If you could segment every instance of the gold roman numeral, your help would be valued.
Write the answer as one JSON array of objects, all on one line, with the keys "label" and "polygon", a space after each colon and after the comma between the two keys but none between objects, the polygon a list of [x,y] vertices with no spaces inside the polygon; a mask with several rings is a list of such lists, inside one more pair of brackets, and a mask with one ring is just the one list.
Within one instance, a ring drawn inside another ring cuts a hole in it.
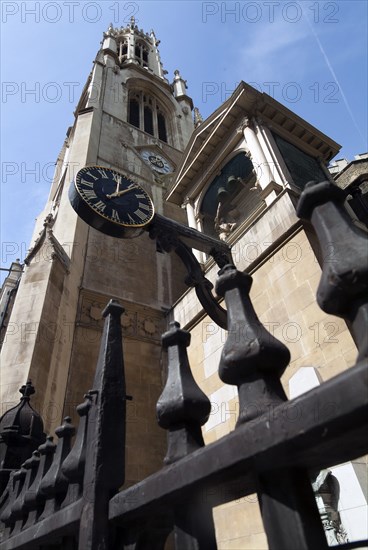
[{"label": "gold roman numeral", "polygon": [[104,178],[108,179],[108,176],[106,172],[104,171],[106,170],[101,169],[97,169],[97,170],[101,175],[102,178]]},{"label": "gold roman numeral", "polygon": [[94,191],[92,190],[86,189],[85,191],[83,188],[82,193],[82,195],[89,200],[92,200],[96,198],[96,195]]},{"label": "gold roman numeral", "polygon": [[146,219],[147,215],[139,209],[138,209],[133,213],[142,221]]},{"label": "gold roman numeral", "polygon": [[93,188],[93,184],[94,186],[93,182],[90,182],[81,178],[81,184],[82,184],[88,187]]},{"label": "gold roman numeral", "polygon": [[95,176],[91,173],[90,172],[86,172],[86,175],[93,178],[95,181],[99,179],[99,178]]},{"label": "gold roman numeral", "polygon": [[119,216],[116,210],[114,209],[113,208],[111,216],[114,221],[119,222],[121,221]]},{"label": "gold roman numeral", "polygon": [[139,202],[138,206],[139,208],[147,211],[148,212],[150,211],[150,207],[147,204]]},{"label": "gold roman numeral", "polygon": [[100,199],[99,201],[93,204],[93,208],[94,208],[103,212],[105,210],[106,206]]}]

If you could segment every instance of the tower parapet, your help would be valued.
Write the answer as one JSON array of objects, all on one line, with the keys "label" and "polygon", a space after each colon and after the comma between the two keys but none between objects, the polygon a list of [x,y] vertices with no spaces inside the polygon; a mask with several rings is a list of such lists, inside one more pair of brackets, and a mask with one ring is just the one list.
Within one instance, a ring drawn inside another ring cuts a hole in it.
[{"label": "tower parapet", "polygon": [[104,37],[102,49],[105,55],[109,55],[113,57],[116,63],[121,67],[127,64],[136,64],[168,82],[165,76],[166,72],[163,68],[158,48],[160,41],[157,39],[153,30],[149,33],[144,32],[143,29],[139,29],[135,22],[135,18],[132,16],[129,25],[115,28],[110,24],[108,30],[104,33]]}]

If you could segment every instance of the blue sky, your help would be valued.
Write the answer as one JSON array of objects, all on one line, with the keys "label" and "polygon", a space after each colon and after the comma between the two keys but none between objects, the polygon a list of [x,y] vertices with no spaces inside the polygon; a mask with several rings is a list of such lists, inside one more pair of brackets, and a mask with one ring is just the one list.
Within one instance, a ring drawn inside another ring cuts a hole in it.
[{"label": "blue sky", "polygon": [[111,21],[116,26],[126,25],[131,15],[135,15],[138,26],[146,31],[153,29],[160,40],[160,54],[170,82],[177,68],[188,82],[188,93],[205,118],[230,95],[241,79],[272,96],[342,145],[339,156],[353,159],[354,155],[367,151],[367,1],[308,1],[191,2],[169,1],[122,2],[109,0],[101,2],[77,1],[1,2],[1,72],[2,88],[1,111],[1,214],[2,266],[8,266],[17,256],[23,260],[30,243],[35,219],[46,201],[55,162],[63,142],[67,128],[73,124],[73,112],[104,33]]}]

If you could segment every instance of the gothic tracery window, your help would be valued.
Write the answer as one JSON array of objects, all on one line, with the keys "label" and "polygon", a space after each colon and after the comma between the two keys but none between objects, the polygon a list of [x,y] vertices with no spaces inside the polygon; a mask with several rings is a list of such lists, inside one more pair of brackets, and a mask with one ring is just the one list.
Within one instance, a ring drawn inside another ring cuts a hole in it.
[{"label": "gothic tracery window", "polygon": [[131,98],[129,102],[129,110],[128,119],[129,123],[139,128],[140,128],[140,110],[139,101],[135,98]]},{"label": "gothic tracery window", "polygon": [[159,139],[165,142],[167,142],[167,138],[166,125],[164,115],[160,112],[158,112],[157,115],[158,131],[158,135]]},{"label": "gothic tracery window", "polygon": [[144,67],[148,67],[148,55],[149,51],[148,47],[144,44],[140,42],[137,42],[135,46],[135,58],[138,63]]},{"label": "gothic tracery window", "polygon": [[153,116],[152,109],[148,106],[144,106],[144,128],[145,132],[150,133],[148,134],[154,135],[153,122]]},{"label": "gothic tracery window", "polygon": [[119,43],[117,48],[117,52],[120,64],[121,63],[123,63],[127,58],[128,49],[128,45],[126,41],[123,41]]},{"label": "gothic tracery window", "polygon": [[134,126],[163,141],[168,143],[168,130],[165,115],[158,101],[152,96],[144,91],[132,91],[129,96],[128,109],[128,122]]}]

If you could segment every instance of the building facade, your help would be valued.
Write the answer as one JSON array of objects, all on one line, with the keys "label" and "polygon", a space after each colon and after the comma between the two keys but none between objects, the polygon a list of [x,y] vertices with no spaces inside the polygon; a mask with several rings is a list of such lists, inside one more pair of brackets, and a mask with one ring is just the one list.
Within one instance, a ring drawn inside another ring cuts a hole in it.
[{"label": "building facade", "polygon": [[[76,110],[75,122],[62,147],[48,201],[36,224],[32,249],[28,252],[2,351],[1,392],[5,409],[17,403],[17,390],[30,377],[37,391],[37,407],[43,416],[46,431],[53,431],[82,399],[92,380],[102,329],[101,312],[110,298],[117,298],[125,308],[122,324],[128,394],[134,398],[128,406],[126,483],[132,484],[162,467],[165,433],[156,426],[155,407],[165,376],[159,339],[169,320],[176,320],[193,335],[189,355],[194,377],[212,402],[211,415],[203,431],[206,444],[233,430],[239,412],[234,390],[220,381],[217,370],[225,333],[204,311],[193,289],[185,287],[183,270],[178,259],[156,250],[155,242],[145,234],[131,241],[108,237],[86,225],[69,206],[68,188],[78,170],[88,164],[115,169],[141,185],[152,197],[156,212],[230,244],[236,267],[253,275],[252,299],[256,311],[266,328],[290,348],[292,360],[282,380],[288,396],[295,397],[354,364],[357,349],[343,320],[323,314],[314,300],[320,276],[319,253],[313,231],[296,217],[295,208],[300,192],[308,181],[333,179],[326,166],[339,150],[339,145],[266,94],[241,82],[230,98],[203,122],[186,91],[186,84],[177,70],[170,85],[161,64],[156,36],[137,29],[134,18],[126,28],[108,28]],[[320,495],[320,506],[331,542],[365,537],[364,518],[367,512],[363,460],[328,471],[315,483]],[[230,503],[214,511],[219,548],[267,548],[256,495],[242,502]],[[333,475],[340,485],[340,502],[330,507],[321,488]],[[207,278],[214,284],[218,268],[203,252],[194,252]]]},{"label": "building facade", "polygon": [[126,309],[123,320],[128,392],[134,399],[129,403],[128,458],[127,480],[134,482],[161,466],[165,434],[155,422],[155,405],[162,389],[162,378],[160,337],[165,327],[166,312],[185,289],[181,268],[167,255],[157,254],[154,242],[145,234],[134,240],[121,240],[106,236],[87,226],[71,208],[68,197],[69,186],[79,169],[88,164],[107,166],[124,172],[129,178],[140,183],[153,198],[156,212],[185,222],[185,210],[164,200],[166,190],[194,128],[191,99],[186,95],[185,83],[177,72],[172,85],[167,80],[161,63],[155,35],[140,31],[133,20],[128,27],[107,30],[76,110],[74,126],[70,129],[58,158],[54,179],[47,202],[36,223],[32,247],[25,261],[25,270],[21,280],[2,350],[1,385],[3,412],[18,401],[18,388],[30,377],[36,389],[36,407],[44,418],[46,431],[53,431],[65,415],[71,414],[92,382],[103,324],[101,313],[111,297],[118,299]]},{"label": "building facade", "polygon": [[[200,230],[215,231],[231,245],[234,259],[238,269],[245,270],[253,276],[252,302],[263,324],[291,350],[291,361],[283,377],[284,388],[291,399],[353,365],[356,359],[356,347],[343,320],[325,314],[319,309],[315,297],[320,278],[319,253],[312,230],[295,216],[295,205],[301,190],[309,180],[333,179],[325,167],[338,150],[338,145],[269,97],[241,83],[233,95],[194,132],[178,170],[177,178],[168,195],[169,200],[179,203],[184,201],[188,212],[188,222]],[[213,410],[204,428],[205,443],[211,443],[234,429],[239,412],[236,387],[225,386],[219,378],[217,370],[223,345],[226,339],[224,330],[217,326],[200,307],[193,290],[189,290],[173,307],[173,317],[192,332],[192,344],[189,350],[192,369],[200,386],[210,398]],[[318,501],[330,544],[366,537],[367,530],[366,459],[331,469],[327,474],[338,480],[340,498],[335,499],[334,510],[325,505],[327,499]],[[267,548],[257,499],[255,495],[239,503],[228,504],[215,511],[221,548]],[[207,277],[214,283],[218,269],[210,258],[201,257]],[[225,215],[223,220],[216,219],[220,210]],[[251,520],[241,522],[242,514]],[[247,412],[252,413],[252,403]]]}]

